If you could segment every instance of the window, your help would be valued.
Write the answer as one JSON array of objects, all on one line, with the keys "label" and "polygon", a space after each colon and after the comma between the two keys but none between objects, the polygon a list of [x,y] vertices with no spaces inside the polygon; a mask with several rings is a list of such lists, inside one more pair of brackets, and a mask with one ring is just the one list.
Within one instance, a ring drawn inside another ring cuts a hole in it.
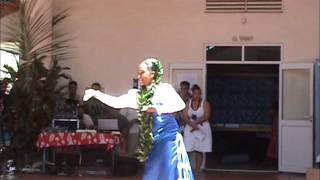
[{"label": "window", "polygon": [[17,55],[15,55],[11,53],[5,52],[7,51],[0,50],[0,79],[2,79],[10,77],[10,75],[4,72],[1,71],[6,69],[4,69],[4,65],[7,65],[11,67],[15,70],[17,71],[17,61],[19,61],[19,56]]},{"label": "window", "polygon": [[263,61],[267,61],[272,62],[281,61],[281,46],[255,46],[247,45],[241,46],[243,45],[233,46],[234,45],[228,46],[224,45],[220,46],[216,46],[208,45],[206,48],[206,61],[257,61],[255,62]]},{"label": "window", "polygon": [[19,0],[0,0],[0,18],[9,14],[12,12],[16,11],[18,8]]},{"label": "window", "polygon": [[283,0],[206,0],[206,12],[220,13],[231,12],[238,12],[242,13],[249,12],[282,12]]},{"label": "window", "polygon": [[212,61],[241,61],[241,46],[207,46],[206,54],[207,60]]},{"label": "window", "polygon": [[245,48],[245,49],[244,53],[246,62],[247,61],[280,61],[281,57],[281,48],[278,46],[248,46],[243,48]]}]

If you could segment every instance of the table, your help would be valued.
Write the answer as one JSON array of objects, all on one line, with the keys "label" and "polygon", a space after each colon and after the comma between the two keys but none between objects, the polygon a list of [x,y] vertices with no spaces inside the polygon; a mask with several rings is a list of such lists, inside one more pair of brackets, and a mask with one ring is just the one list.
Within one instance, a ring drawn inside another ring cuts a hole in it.
[{"label": "table", "polygon": [[[108,133],[86,132],[42,132],[38,137],[36,144],[39,150],[43,150],[43,154],[42,171],[45,172],[46,154],[46,152],[47,148],[54,147],[65,147],[74,146],[95,145],[106,145],[106,150],[110,150],[114,148],[114,146],[120,144],[120,138],[122,136],[118,133]],[[79,162],[81,162],[81,155],[80,158]]]},{"label": "table", "polygon": [[[214,153],[208,156],[215,159],[214,163],[210,163],[211,165],[215,165],[211,168],[229,168],[230,166],[235,167],[239,167],[236,163],[237,160],[242,161],[247,161],[242,158],[250,158],[247,160],[259,161],[263,161],[266,156],[266,152],[271,134],[271,125],[263,124],[216,124],[211,126],[212,128],[212,136],[214,144]],[[236,161],[233,163],[229,162]]]},{"label": "table", "polygon": [[220,131],[223,132],[227,131],[228,132],[247,132],[264,133],[271,133],[271,125],[267,125],[251,124],[233,124],[235,125],[229,124],[224,124],[220,125],[213,125],[213,127],[212,128],[214,132]]}]

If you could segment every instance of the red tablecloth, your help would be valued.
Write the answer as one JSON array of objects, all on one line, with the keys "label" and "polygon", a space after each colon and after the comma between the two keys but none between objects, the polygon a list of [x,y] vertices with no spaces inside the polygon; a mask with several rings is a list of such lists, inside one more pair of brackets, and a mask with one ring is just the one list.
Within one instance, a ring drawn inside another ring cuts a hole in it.
[{"label": "red tablecloth", "polygon": [[66,132],[54,133],[44,132],[39,135],[36,145],[40,149],[51,147],[61,147],[77,145],[106,145],[108,150],[109,149],[113,148],[115,144],[119,144],[120,142],[120,137],[118,134],[106,133],[81,132]]}]

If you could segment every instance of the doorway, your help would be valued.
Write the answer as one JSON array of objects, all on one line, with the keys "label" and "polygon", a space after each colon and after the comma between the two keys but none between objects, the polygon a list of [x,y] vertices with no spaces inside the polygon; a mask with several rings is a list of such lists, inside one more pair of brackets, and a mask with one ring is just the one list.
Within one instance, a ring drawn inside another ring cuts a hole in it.
[{"label": "doorway", "polygon": [[207,64],[206,83],[206,96],[212,108],[212,115],[210,122],[212,129],[213,142],[212,153],[206,154],[206,169],[213,169],[262,170],[278,170],[278,162],[277,158],[278,152],[278,119],[279,83],[279,64]]}]

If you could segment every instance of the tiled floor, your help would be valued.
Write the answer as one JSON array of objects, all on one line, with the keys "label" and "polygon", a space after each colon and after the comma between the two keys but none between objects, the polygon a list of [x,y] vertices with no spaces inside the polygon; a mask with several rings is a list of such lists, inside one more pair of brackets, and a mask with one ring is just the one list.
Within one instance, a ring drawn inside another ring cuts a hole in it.
[{"label": "tiled floor", "polygon": [[[259,173],[237,172],[221,172],[212,171],[208,172],[205,172],[196,179],[201,180],[305,180],[305,176],[300,174],[296,174],[276,173]],[[17,180],[140,180],[142,175],[138,175],[133,177],[107,177],[81,176],[83,177],[75,176],[62,176],[42,175],[20,174],[22,175],[15,176],[17,177],[12,179]],[[10,179],[3,177],[5,178],[0,178],[1,179]]]}]

